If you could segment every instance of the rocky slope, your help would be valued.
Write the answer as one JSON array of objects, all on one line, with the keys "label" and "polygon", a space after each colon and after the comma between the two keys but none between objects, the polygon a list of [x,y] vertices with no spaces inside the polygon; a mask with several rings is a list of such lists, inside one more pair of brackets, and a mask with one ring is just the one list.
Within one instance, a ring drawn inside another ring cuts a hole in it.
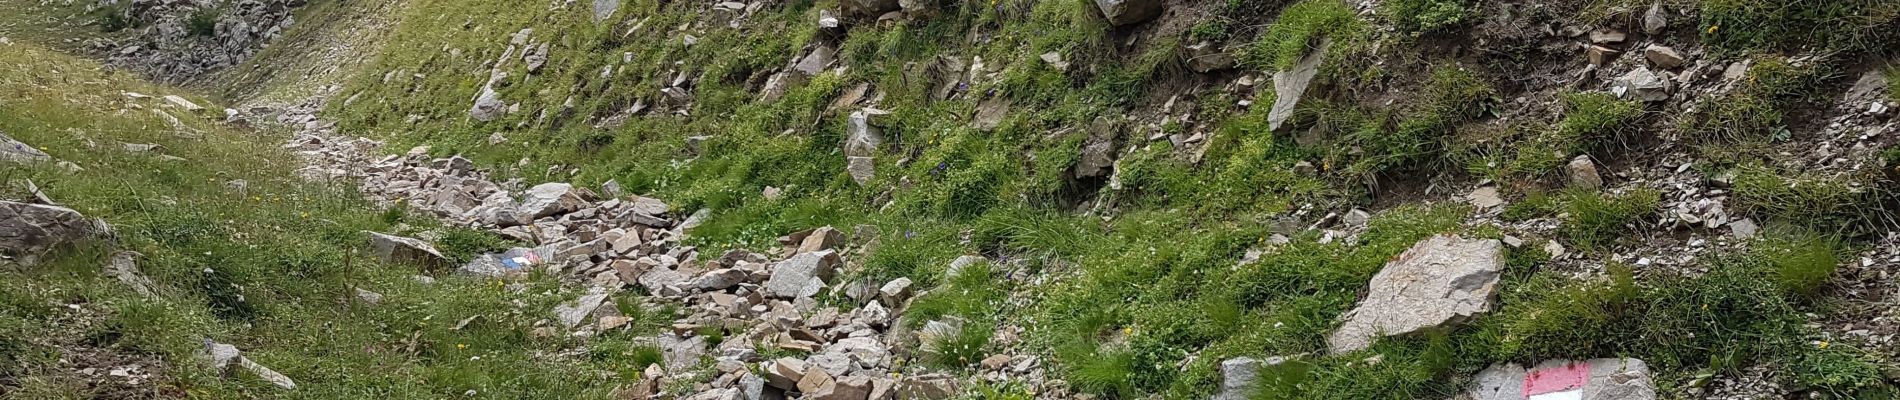
[{"label": "rocky slope", "polygon": [[[1783,5],[1747,0],[1494,3],[1452,0],[1248,2],[1090,1],[552,2],[412,0],[386,6],[375,29],[310,28],[298,44],[312,55],[242,63],[291,25],[297,2],[87,4],[142,29],[91,41],[114,64],[161,81],[184,82],[225,66],[257,72],[328,63],[312,98],[288,106],[260,98],[217,114],[181,98],[127,97],[176,129],[208,121],[232,129],[288,130],[295,180],[316,187],[340,186],[403,224],[370,225],[368,236],[325,234],[326,247],[369,250],[396,276],[445,285],[396,295],[344,284],[350,299],[404,310],[453,285],[489,286],[475,313],[433,307],[422,319],[455,323],[368,341],[414,358],[476,336],[527,343],[482,354],[592,377],[574,385],[430,383],[433,394],[562,393],[599,397],[720,399],[1239,398],[1882,398],[1895,396],[1892,214],[1899,71],[1892,63],[1900,5],[1875,0]],[[96,242],[79,211],[10,201],[7,219],[0,232],[13,263],[30,264],[63,241]],[[207,338],[212,369],[245,365],[292,397],[387,389],[314,368],[284,367],[283,355],[253,361]],[[159,273],[114,273],[133,286],[194,287]],[[5,159],[51,170],[47,153],[16,143]],[[43,217],[69,222],[73,236],[44,230]],[[221,93],[265,93],[271,88],[216,88]],[[328,12],[369,12],[348,1]]]}]

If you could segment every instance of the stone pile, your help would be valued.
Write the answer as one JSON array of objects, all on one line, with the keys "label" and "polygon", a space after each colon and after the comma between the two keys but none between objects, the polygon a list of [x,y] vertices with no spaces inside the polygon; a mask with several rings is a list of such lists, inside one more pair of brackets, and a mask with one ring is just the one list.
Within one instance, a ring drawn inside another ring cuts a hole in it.
[{"label": "stone pile", "polygon": [[118,42],[102,39],[90,43],[93,48],[105,52],[110,63],[117,67],[130,69],[167,83],[182,83],[222,68],[239,64],[285,33],[294,21],[293,10],[306,4],[306,0],[218,0],[196,1],[160,0],[100,0],[97,7],[106,12],[116,12],[114,18],[138,32]]}]

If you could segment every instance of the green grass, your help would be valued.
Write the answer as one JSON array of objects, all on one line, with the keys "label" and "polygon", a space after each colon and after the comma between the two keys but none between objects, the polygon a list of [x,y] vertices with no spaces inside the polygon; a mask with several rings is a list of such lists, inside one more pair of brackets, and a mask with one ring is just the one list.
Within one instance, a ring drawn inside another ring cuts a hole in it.
[{"label": "green grass", "polygon": [[1687,116],[1679,128],[1690,137],[1717,143],[1747,143],[1784,142],[1792,139],[1790,125],[1797,116],[1792,113],[1821,96],[1820,88],[1837,77],[1837,73],[1830,67],[1815,63],[1797,64],[1781,57],[1757,57],[1737,88],[1727,94],[1703,99],[1696,104],[1697,111]]},{"label": "green grass", "polygon": [[1883,48],[1894,36],[1895,28],[1900,26],[1900,5],[1882,0],[1812,1],[1786,2],[1767,0],[1701,0],[1699,4],[1702,18],[1699,28],[1702,40],[1720,54],[1739,55],[1762,51],[1785,51],[1805,48],[1824,51],[1862,51]]},{"label": "green grass", "polygon": [[1865,185],[1880,176],[1867,174],[1831,176],[1803,173],[1787,173],[1759,165],[1746,165],[1735,168],[1734,190],[1741,210],[1756,214],[1770,221],[1776,221],[1826,232],[1840,232],[1849,236],[1877,231],[1892,223],[1885,218],[1891,214],[1892,194],[1886,190]]},{"label": "green grass", "polygon": [[1279,70],[1289,70],[1299,59],[1322,40],[1329,39],[1340,41],[1354,40],[1368,28],[1365,23],[1357,18],[1354,11],[1341,0],[1303,0],[1284,9],[1276,20],[1253,44],[1243,58],[1250,65],[1260,68]]},{"label": "green grass", "polygon": [[1476,2],[1465,0],[1397,0],[1380,3],[1380,11],[1383,17],[1391,21],[1400,32],[1417,33],[1426,33],[1440,30],[1461,24],[1468,18],[1476,15],[1480,4]]},{"label": "green grass", "polygon": [[[165,392],[203,398],[343,398],[347,397],[426,398],[460,397],[468,389],[490,397],[547,396],[600,397],[612,388],[610,376],[625,376],[637,367],[616,357],[593,360],[539,357],[576,346],[566,338],[531,338],[525,333],[564,297],[550,278],[533,278],[519,294],[488,280],[446,275],[430,286],[414,281],[418,266],[383,264],[368,257],[363,230],[394,232],[390,219],[349,190],[295,179],[298,162],[278,147],[277,136],[239,130],[163,107],[185,122],[187,131],[176,131],[156,114],[128,107],[158,108],[156,100],[133,101],[119,93],[186,94],[175,89],[145,85],[86,62],[18,42],[1,55],[0,90],[8,100],[0,110],[0,130],[86,169],[72,174],[47,164],[0,168],[8,197],[16,197],[20,181],[31,179],[57,201],[114,224],[120,246],[143,254],[138,267],[157,284],[158,298],[143,299],[99,271],[107,253],[101,244],[71,248],[46,267],[0,269],[0,338],[1,381],[20,384],[18,395],[36,398],[119,396],[88,385],[55,355],[75,351],[162,362],[165,368],[154,384]],[[286,393],[242,373],[228,380],[206,369],[195,356],[206,338],[235,344],[251,358],[297,380],[300,388]],[[446,233],[449,251],[460,256],[497,246],[497,240],[417,218],[401,218],[413,234],[427,229]],[[170,162],[118,152],[118,142],[155,143],[188,162]],[[350,288],[363,288],[386,295],[382,305],[355,304]],[[453,329],[458,320],[479,316],[467,329]],[[226,184],[237,178],[249,182],[243,192]],[[45,80],[56,70],[63,79]]]}]

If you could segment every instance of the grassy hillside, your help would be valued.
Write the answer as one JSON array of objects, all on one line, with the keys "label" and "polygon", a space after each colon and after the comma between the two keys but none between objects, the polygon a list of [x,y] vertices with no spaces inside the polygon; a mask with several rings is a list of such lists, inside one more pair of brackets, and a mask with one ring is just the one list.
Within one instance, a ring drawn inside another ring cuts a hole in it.
[{"label": "grassy hillside", "polygon": [[[459,258],[500,245],[498,238],[381,210],[359,200],[347,185],[313,184],[295,177],[301,162],[278,148],[283,137],[210,121],[155,99],[134,99],[124,92],[157,96],[186,93],[106,71],[94,63],[21,42],[0,46],[0,131],[85,169],[72,174],[52,165],[0,164],[7,199],[26,198],[25,181],[33,182],[55,201],[106,221],[116,228],[118,247],[142,253],[137,267],[156,283],[157,297],[144,298],[103,272],[111,247],[105,242],[68,251],[49,266],[0,268],[0,398],[474,398],[603,397],[658,357],[657,350],[632,346],[629,337],[597,338],[588,354],[566,354],[576,343],[526,334],[548,309],[569,294],[554,289],[559,284],[535,279],[506,288],[495,281],[442,275],[432,285],[411,278],[423,272],[414,266],[384,264],[368,256],[366,231],[440,234],[444,249]],[[295,379],[301,387],[283,392],[244,371],[222,380],[197,358],[206,338],[239,346],[247,356]],[[160,144],[157,153],[125,153],[121,143]],[[365,289],[385,295],[379,305],[358,300],[353,289]],[[139,383],[105,374],[130,364]],[[649,331],[666,323],[664,314],[638,322]],[[176,128],[160,112],[180,119]],[[160,159],[159,154],[183,158],[179,162]],[[458,330],[458,321],[479,317]]]},{"label": "grassy hillside", "polygon": [[[1488,364],[1560,358],[1635,357],[1650,363],[1666,398],[1697,398],[1714,382],[1749,375],[1818,398],[1893,398],[1892,345],[1839,333],[1891,302],[1845,279],[1863,254],[1881,254],[1894,221],[1892,138],[1828,129],[1830,117],[1876,127],[1835,103],[1863,71],[1891,71],[1900,7],[1888,1],[1667,0],[1669,28],[1640,41],[1680,47],[1701,61],[1679,98],[1645,104],[1605,89],[1616,76],[1585,76],[1584,27],[1609,26],[1640,33],[1650,1],[1538,1],[1535,7],[1461,0],[1387,0],[1369,11],[1340,0],[1187,2],[1146,25],[1111,27],[1089,0],[1043,0],[931,3],[934,13],[820,28],[837,1],[795,0],[720,10],[708,3],[629,0],[597,22],[588,1],[412,0],[377,7],[341,0],[313,5],[309,44],[363,20],[374,26],[338,36],[366,46],[305,82],[263,72],[326,68],[291,48],[269,51],[219,92],[234,98],[277,100],[341,76],[325,112],[344,132],[389,140],[393,152],[428,144],[436,156],[464,155],[504,176],[596,186],[609,181],[685,210],[710,209],[713,217],[686,238],[708,255],[730,248],[771,249],[779,235],[820,226],[873,226],[876,246],[851,262],[849,280],[908,277],[928,291],[905,312],[909,325],[954,316],[967,324],[943,351],[916,355],[922,367],[977,377],[976,361],[1006,351],[1040,355],[1071,389],[1102,398],[1205,398],[1219,388],[1218,362],[1236,356],[1295,358],[1270,373],[1255,398],[1411,399],[1452,397]],[[0,130],[88,168],[75,175],[44,167],[7,169],[9,184],[30,178],[62,202],[119,225],[123,243],[147,255],[142,267],[165,288],[160,300],[139,300],[96,274],[100,252],[77,251],[53,268],[0,271],[0,357],[19,361],[0,380],[26,399],[87,392],[55,358],[64,348],[167,361],[165,397],[344,397],[604,397],[656,357],[629,337],[595,338],[581,355],[571,340],[526,335],[562,296],[551,281],[510,287],[460,277],[415,284],[416,269],[347,256],[362,246],[361,230],[439,232],[460,257],[499,244],[497,239],[370,207],[346,191],[291,181],[296,166],[269,138],[179,115],[201,138],[187,139],[116,91],[166,92],[29,45],[14,45],[0,59],[1,88]],[[1508,251],[1498,308],[1452,330],[1383,340],[1368,350],[1326,357],[1326,337],[1388,259],[1436,233],[1522,240]],[[254,380],[215,380],[188,358],[204,336],[232,343],[309,387],[283,395]],[[1269,131],[1273,75],[1323,51],[1317,79],[1283,132]],[[1751,240],[1677,221],[1678,205],[1708,196],[1766,227]],[[875,175],[862,185],[846,173],[849,114],[879,108]],[[772,99],[761,98],[767,82],[820,46],[835,48],[838,62]],[[1204,74],[1189,70],[1190,45],[1203,40],[1231,48],[1239,67]],[[516,110],[486,122],[468,115],[493,68],[508,73],[494,90]],[[1568,162],[1599,159],[1608,188],[1568,188]],[[188,162],[163,162],[116,153],[116,142],[159,143]],[[1085,149],[1106,143],[1114,174],[1079,177]],[[1497,187],[1508,204],[1500,210],[1469,206],[1461,197],[1479,185]],[[1704,239],[1722,244],[1667,269],[1649,263]],[[1005,382],[969,390],[972,398],[1029,398],[1029,389]],[[947,277],[949,261],[971,253],[997,263]],[[353,304],[352,286],[388,294],[380,306]],[[546,66],[531,72],[522,52],[546,43]],[[1649,62],[1634,46],[1617,68]],[[1014,326],[1027,330],[1018,343],[993,336]],[[22,341],[48,324],[64,334]],[[1365,222],[1345,222],[1356,208],[1374,211]],[[478,314],[482,322],[457,331],[455,322]]]}]

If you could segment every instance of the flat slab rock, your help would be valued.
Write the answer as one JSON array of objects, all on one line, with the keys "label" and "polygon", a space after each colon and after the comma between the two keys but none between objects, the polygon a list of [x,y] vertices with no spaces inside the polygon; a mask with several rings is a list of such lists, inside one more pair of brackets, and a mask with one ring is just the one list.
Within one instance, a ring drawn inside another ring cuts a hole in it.
[{"label": "flat slab rock", "polygon": [[0,201],[0,254],[8,257],[19,263],[29,265],[35,264],[37,257],[54,248],[74,242],[106,234],[108,230],[103,223],[87,218],[78,212],[64,207],[7,201]]},{"label": "flat slab rock", "polygon": [[1328,338],[1330,350],[1336,354],[1368,348],[1377,337],[1407,334],[1461,322],[1474,315],[1490,311],[1503,264],[1503,243],[1494,239],[1470,239],[1441,234],[1421,241],[1392,260],[1372,278],[1367,295],[1354,310],[1348,312],[1344,324]]},{"label": "flat slab rock", "polygon": [[1653,400],[1658,397],[1646,363],[1640,360],[1627,358],[1600,358],[1585,361],[1559,360],[1543,361],[1528,369],[1518,364],[1505,364],[1495,365],[1479,372],[1467,392],[1458,396],[1458,400]]}]

